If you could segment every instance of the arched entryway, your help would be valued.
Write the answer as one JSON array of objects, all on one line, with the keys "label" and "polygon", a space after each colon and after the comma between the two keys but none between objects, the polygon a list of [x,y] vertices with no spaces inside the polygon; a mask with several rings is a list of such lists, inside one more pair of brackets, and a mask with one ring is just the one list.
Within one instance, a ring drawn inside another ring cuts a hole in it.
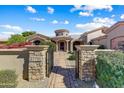
[{"label": "arched entryway", "polygon": [[32,43],[35,45],[40,45],[41,41],[40,40],[36,40]]},{"label": "arched entryway", "polygon": [[63,42],[60,42],[60,51],[65,51],[65,42],[61,41]]}]

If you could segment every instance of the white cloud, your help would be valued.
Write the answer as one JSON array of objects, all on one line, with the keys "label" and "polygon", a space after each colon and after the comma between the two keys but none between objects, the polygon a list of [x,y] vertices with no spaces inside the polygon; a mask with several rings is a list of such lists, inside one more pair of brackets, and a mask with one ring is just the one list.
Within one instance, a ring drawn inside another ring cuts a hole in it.
[{"label": "white cloud", "polygon": [[79,12],[79,15],[82,16],[93,16],[93,14],[89,12]]},{"label": "white cloud", "polygon": [[16,33],[13,32],[1,32],[6,35],[12,35]]},{"label": "white cloud", "polygon": [[115,20],[111,18],[105,17],[106,18],[95,17],[93,20],[94,23],[98,23],[103,24],[110,26],[111,24],[115,23]]},{"label": "white cloud", "polygon": [[47,10],[49,14],[53,14],[54,12],[54,8],[50,7],[47,7]]},{"label": "white cloud", "polygon": [[69,21],[67,20],[65,20],[63,24],[69,24]]},{"label": "white cloud", "polygon": [[8,35],[5,35],[0,33],[0,39],[1,41],[9,39],[7,38],[11,36]]},{"label": "white cloud", "polygon": [[45,21],[45,19],[43,18],[30,18],[31,20],[38,21]]},{"label": "white cloud", "polygon": [[116,16],[114,15],[111,16],[112,18]]},{"label": "white cloud", "polygon": [[104,10],[102,9],[109,11],[110,13],[113,9],[111,5],[91,5],[93,6],[89,5],[82,5],[84,6],[80,5],[75,5],[74,7],[70,9],[70,12],[79,11],[80,11],[79,14],[81,16],[93,16],[93,12],[96,10]]},{"label": "white cloud", "polygon": [[69,21],[68,20],[60,21],[54,20],[50,23],[55,24],[65,24],[65,25],[69,24]]},{"label": "white cloud", "polygon": [[31,13],[36,13],[37,12],[36,9],[32,8],[34,7],[28,6],[27,5],[26,10]]},{"label": "white cloud", "polygon": [[7,40],[11,35],[15,34],[15,32],[1,32],[0,35],[0,40]]},{"label": "white cloud", "polygon": [[101,18],[97,17],[95,18],[94,18],[92,22],[84,24],[79,23],[81,24],[76,24],[75,27],[82,30],[87,31],[95,29],[99,27],[105,26],[109,26],[108,27],[112,25],[116,22],[114,19],[109,18],[105,17],[107,18]]},{"label": "white cloud", "polygon": [[2,28],[15,31],[19,31],[19,32],[24,30],[19,26],[6,25],[0,25],[0,28]]},{"label": "white cloud", "polygon": [[73,12],[79,10],[84,10],[82,6],[83,5],[74,5],[74,7],[70,9],[70,12]]},{"label": "white cloud", "polygon": [[119,17],[122,19],[124,19],[124,14],[123,14]]},{"label": "white cloud", "polygon": [[53,24],[57,24],[60,23],[56,20],[53,20],[52,23]]},{"label": "white cloud", "polygon": [[104,9],[110,11],[114,10],[113,9],[111,5],[98,5],[90,6],[92,5],[87,5],[83,7],[83,9],[88,11],[93,12],[95,10],[100,10]]},{"label": "white cloud", "polygon": [[94,29],[101,26],[100,25],[100,24],[91,23],[88,23],[84,24],[76,24],[76,28],[86,31],[88,31]]}]

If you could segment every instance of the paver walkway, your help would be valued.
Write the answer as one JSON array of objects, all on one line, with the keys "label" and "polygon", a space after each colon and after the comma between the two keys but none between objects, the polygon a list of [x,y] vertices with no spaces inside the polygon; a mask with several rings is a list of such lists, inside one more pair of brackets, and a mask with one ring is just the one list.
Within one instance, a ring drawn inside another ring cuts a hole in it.
[{"label": "paver walkway", "polygon": [[70,65],[70,63],[67,59],[69,55],[70,54],[68,54],[65,52],[55,52],[54,57],[54,66],[52,72],[50,76],[50,80],[49,81],[48,87],[53,88],[72,88],[79,87],[78,84],[77,80],[75,79],[75,75],[74,73],[75,67],[73,67],[74,62],[73,61]]}]

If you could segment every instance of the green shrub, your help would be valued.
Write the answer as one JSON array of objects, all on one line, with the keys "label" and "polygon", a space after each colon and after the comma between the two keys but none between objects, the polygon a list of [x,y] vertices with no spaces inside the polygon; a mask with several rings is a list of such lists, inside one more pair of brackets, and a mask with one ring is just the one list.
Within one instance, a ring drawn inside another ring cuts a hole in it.
[{"label": "green shrub", "polygon": [[96,73],[96,80],[97,84],[101,87],[108,88],[117,88],[124,87],[124,54],[120,52],[116,52],[106,53],[102,52],[104,53],[99,53],[97,57]]},{"label": "green shrub", "polygon": [[76,60],[76,57],[74,53],[70,53],[70,55],[68,59],[69,60]]},{"label": "green shrub", "polygon": [[3,88],[12,88],[17,86],[17,80],[16,82],[17,76],[15,73],[15,71],[9,70],[3,70],[1,71],[0,72],[0,87]]}]

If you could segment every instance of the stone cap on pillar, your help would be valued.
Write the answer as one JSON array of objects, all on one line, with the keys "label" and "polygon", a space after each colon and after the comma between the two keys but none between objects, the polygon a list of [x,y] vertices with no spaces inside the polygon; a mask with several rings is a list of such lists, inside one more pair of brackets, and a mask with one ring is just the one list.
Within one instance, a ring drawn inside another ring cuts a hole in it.
[{"label": "stone cap on pillar", "polygon": [[77,50],[81,50],[92,51],[98,48],[100,46],[98,45],[76,45]]},{"label": "stone cap on pillar", "polygon": [[47,45],[28,45],[26,46],[27,50],[47,50],[49,46]]}]

